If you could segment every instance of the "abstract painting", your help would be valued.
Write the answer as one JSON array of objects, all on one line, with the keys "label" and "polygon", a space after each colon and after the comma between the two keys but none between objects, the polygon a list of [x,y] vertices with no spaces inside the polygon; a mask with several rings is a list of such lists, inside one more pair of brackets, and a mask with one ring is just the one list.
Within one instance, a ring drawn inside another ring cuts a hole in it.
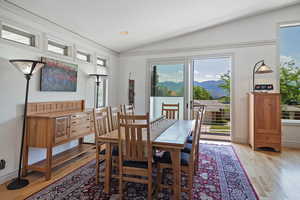
[{"label": "abstract painting", "polygon": [[64,62],[53,59],[47,58],[42,57],[42,61],[46,63],[44,67],[41,70],[41,79],[40,83],[41,83],[40,87],[41,91],[63,91],[76,92],[77,86],[77,79],[78,65]]}]

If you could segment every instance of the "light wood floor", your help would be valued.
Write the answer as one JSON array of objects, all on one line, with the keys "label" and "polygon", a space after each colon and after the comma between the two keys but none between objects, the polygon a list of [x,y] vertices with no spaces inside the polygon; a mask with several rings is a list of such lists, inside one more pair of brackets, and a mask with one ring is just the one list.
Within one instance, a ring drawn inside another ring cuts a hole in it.
[{"label": "light wood floor", "polygon": [[[233,144],[234,147],[251,181],[261,200],[300,200],[300,149],[295,149],[283,148],[282,153],[252,151],[249,146],[240,144]],[[6,190],[5,184],[0,185],[0,199],[6,200],[17,199],[24,199],[29,195],[36,192],[59,179],[93,159],[95,155],[91,154],[74,160],[56,169],[54,169],[52,179],[49,181],[44,181],[44,178],[38,173],[32,173],[27,177],[30,181],[30,185],[20,190],[14,191],[10,191]],[[206,141],[209,143],[228,144],[230,143]]]}]

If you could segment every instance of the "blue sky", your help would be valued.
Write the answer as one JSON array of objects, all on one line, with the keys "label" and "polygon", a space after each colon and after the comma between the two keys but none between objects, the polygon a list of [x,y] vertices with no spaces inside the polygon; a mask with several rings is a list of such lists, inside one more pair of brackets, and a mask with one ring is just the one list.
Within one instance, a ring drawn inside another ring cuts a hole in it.
[{"label": "blue sky", "polygon": [[202,82],[203,81],[214,80],[218,80],[220,79],[220,75],[226,73],[230,70],[231,64],[231,59],[229,58],[214,58],[212,59],[204,59],[194,60],[194,81]]},{"label": "blue sky", "polygon": [[287,62],[292,59],[294,60],[297,66],[300,66],[300,26],[292,26],[290,27],[284,27],[280,29],[280,50],[281,62]]}]

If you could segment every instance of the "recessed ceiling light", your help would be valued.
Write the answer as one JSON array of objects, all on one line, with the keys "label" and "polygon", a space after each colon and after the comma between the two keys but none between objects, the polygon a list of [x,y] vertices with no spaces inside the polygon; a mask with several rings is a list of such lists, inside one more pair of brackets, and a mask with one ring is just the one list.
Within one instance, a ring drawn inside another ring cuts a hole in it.
[{"label": "recessed ceiling light", "polygon": [[128,31],[121,31],[120,34],[123,35],[128,35]]}]

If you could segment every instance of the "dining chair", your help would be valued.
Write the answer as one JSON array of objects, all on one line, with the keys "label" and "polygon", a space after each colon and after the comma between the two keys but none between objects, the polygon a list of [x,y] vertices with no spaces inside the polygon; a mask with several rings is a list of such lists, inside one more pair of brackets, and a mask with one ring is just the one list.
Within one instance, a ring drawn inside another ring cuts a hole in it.
[{"label": "dining chair", "polygon": [[121,107],[111,107],[110,105],[109,110],[109,130],[112,131],[117,130],[118,128],[118,113],[121,112]]},{"label": "dining chair", "polygon": [[135,111],[135,108],[133,104],[123,104],[121,105],[120,106],[122,115],[123,114],[130,115],[134,115]]},{"label": "dining chair", "polygon": [[[200,126],[202,127],[204,118],[205,116],[206,106],[204,105],[194,105],[192,113],[193,113],[192,116],[193,114],[193,119],[195,119],[198,112],[200,112],[201,113],[200,118],[201,118],[201,122]],[[187,140],[188,143],[192,143],[192,135],[188,137]],[[201,133],[201,132],[202,131],[198,132]]]},{"label": "dining chair", "polygon": [[[99,166],[100,162],[106,159],[105,154],[106,156],[106,149],[105,149],[102,147],[106,144],[100,141],[99,138],[99,137],[109,132],[109,111],[108,107],[104,107],[106,108],[97,108],[93,110],[94,118],[95,133],[96,153],[96,183],[99,184]],[[113,148],[112,152],[112,156],[115,157],[119,156],[118,155],[118,150]]]},{"label": "dining chair", "polygon": [[[195,113],[196,119],[199,114],[199,128],[198,132],[195,133],[199,134],[196,136],[196,154],[197,152],[196,159],[196,163],[198,163],[199,157],[200,138],[201,134],[201,130],[203,123],[204,115],[205,117],[206,106],[202,105],[201,107],[200,105],[198,109],[194,111]],[[185,145],[185,148],[181,151],[187,153],[191,153],[193,146],[192,147],[193,139],[193,132],[192,135],[188,137],[187,142]],[[198,169],[198,165],[196,165],[195,172],[195,174]]]},{"label": "dining chair", "polygon": [[167,118],[165,119],[175,119],[179,120],[179,103],[177,104],[168,104],[162,103],[161,115],[163,115]]},{"label": "dining chair", "polygon": [[[188,187],[184,187],[183,186],[182,191],[188,192],[189,198],[190,199],[192,199],[192,191],[193,181],[195,170],[195,163],[197,162],[196,158],[197,154],[196,145],[197,147],[197,138],[196,138],[198,134],[200,122],[200,112],[197,112],[197,115],[194,130],[193,128],[194,134],[193,133],[192,151],[189,153],[181,152],[181,170],[185,173],[186,173],[188,177],[187,179],[188,183]],[[154,157],[157,162],[157,166],[158,174],[157,178],[158,184],[158,190],[160,190],[160,188],[167,188],[171,187],[163,184],[162,185],[162,180],[163,170],[167,168],[172,168],[172,161],[170,152],[166,152],[160,157]]]},{"label": "dining chair", "polygon": [[126,115],[118,113],[118,120],[119,124],[118,133],[118,140],[120,153],[119,160],[119,181],[120,199],[124,198],[123,197],[123,181],[132,182],[142,183],[148,185],[148,191],[147,198],[148,200],[152,199],[152,144],[150,140],[150,129],[149,112],[145,115]]}]

